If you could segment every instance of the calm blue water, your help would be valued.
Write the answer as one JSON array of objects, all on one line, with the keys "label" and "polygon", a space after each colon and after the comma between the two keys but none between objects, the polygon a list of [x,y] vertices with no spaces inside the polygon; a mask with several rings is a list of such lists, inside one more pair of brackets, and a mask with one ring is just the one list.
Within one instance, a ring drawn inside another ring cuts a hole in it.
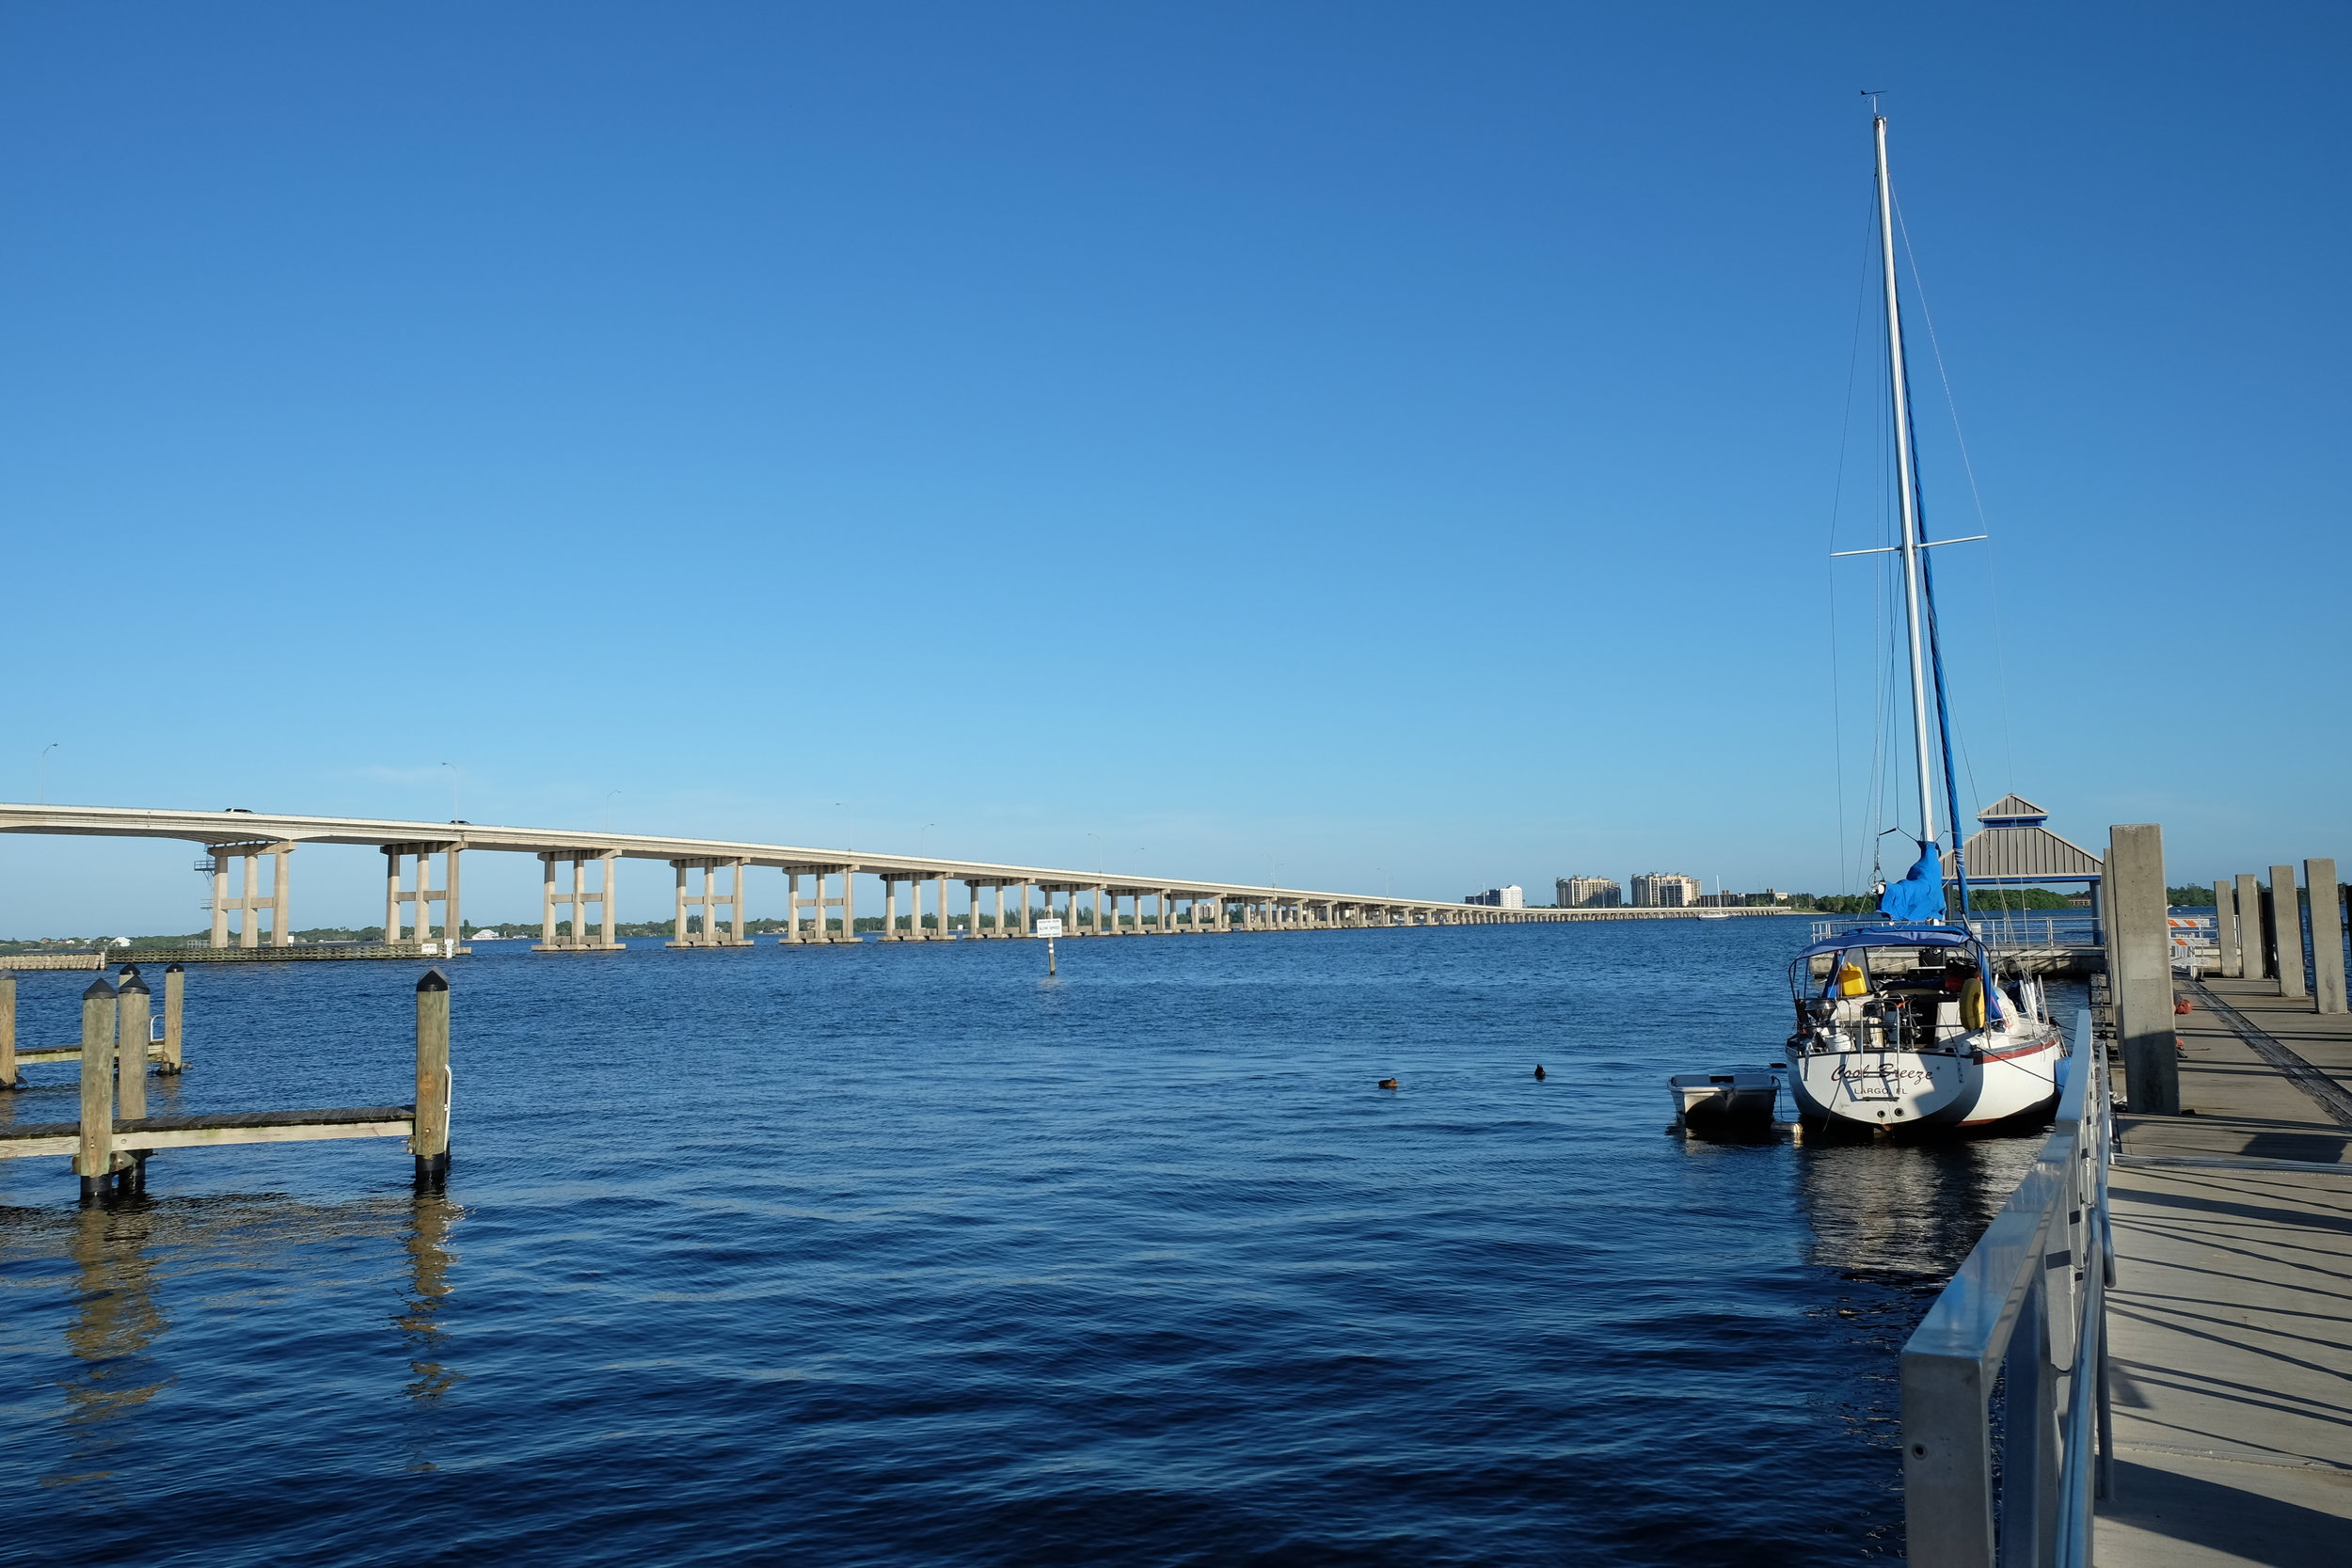
[{"label": "calm blue water", "polygon": [[[8,1355],[0,1472],[18,1560],[162,1564],[1838,1563],[1900,1553],[1895,1350],[2030,1155],[2031,1138],[1929,1149],[1708,1146],[1668,1136],[1667,1070],[1775,1058],[1788,1014],[1779,974],[1805,922],[1756,920],[1070,942],[1049,987],[1039,942],[543,957],[496,945],[454,963],[456,1158],[447,1199],[416,1199],[396,1141],[159,1154],[143,1204],[82,1212],[62,1161],[0,1164],[0,1347]],[[157,1111],[400,1102],[409,1098],[411,988],[421,965],[354,963],[202,967],[190,974],[189,1072],[157,1091]],[[68,1040],[83,974],[23,978],[26,1043]],[[19,1122],[71,1118],[70,1069],[0,1104]]]}]

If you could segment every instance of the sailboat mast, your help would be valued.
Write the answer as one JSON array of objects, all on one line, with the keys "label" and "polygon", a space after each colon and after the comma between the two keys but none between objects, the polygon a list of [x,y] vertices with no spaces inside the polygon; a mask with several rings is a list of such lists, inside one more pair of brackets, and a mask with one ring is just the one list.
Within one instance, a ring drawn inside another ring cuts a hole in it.
[{"label": "sailboat mast", "polygon": [[1894,229],[1886,150],[1886,119],[1874,115],[1877,191],[1882,245],[1883,280],[1900,509],[1901,546],[1915,737],[1915,754],[1922,841],[1934,841],[1937,835],[1932,787],[1927,689],[1924,667],[1920,573],[1920,543],[1902,334],[1898,295]]}]

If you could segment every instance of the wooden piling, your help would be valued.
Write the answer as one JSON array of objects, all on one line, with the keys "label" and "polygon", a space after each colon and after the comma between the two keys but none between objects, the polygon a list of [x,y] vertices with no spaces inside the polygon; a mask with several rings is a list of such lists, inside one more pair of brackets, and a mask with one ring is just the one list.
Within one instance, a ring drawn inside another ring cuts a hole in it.
[{"label": "wooden piling", "polygon": [[117,1076],[117,1113],[124,1118],[144,1117],[147,1114],[145,1075],[151,1015],[151,992],[143,978],[133,973],[118,987]]},{"label": "wooden piling", "polygon": [[12,1089],[20,1086],[16,1060],[16,983],[13,972],[0,970],[0,1088]]},{"label": "wooden piling", "polygon": [[415,1157],[415,1180],[419,1190],[438,1191],[445,1186],[449,1159],[451,1094],[449,1049],[450,1004],[448,980],[437,967],[421,978],[416,987],[416,1095],[411,1149]]},{"label": "wooden piling", "polygon": [[114,1052],[117,1030],[118,995],[112,984],[102,976],[83,992],[78,1138],[74,1167],[81,1180],[82,1201],[96,1202],[112,1172],[115,1071]]},{"label": "wooden piling", "polygon": [[183,1050],[185,977],[184,965],[173,961],[165,971],[165,979],[163,1059],[159,1070],[167,1075],[177,1075],[184,1066]]},{"label": "wooden piling", "polygon": [[[126,976],[118,987],[117,1076],[117,1116],[123,1120],[147,1117],[146,1076],[151,1021],[151,990],[134,966],[126,966]],[[118,1180],[128,1190],[144,1192],[148,1149],[141,1148],[117,1153]]]}]

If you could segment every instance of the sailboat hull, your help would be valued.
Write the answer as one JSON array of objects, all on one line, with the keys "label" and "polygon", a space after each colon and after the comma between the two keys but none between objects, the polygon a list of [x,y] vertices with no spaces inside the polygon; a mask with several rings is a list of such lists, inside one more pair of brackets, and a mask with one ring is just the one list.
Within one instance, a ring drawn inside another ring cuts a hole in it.
[{"label": "sailboat hull", "polygon": [[1809,1124],[1887,1130],[1918,1127],[1948,1129],[1976,1128],[2048,1114],[2058,1099],[2058,1066],[2064,1056],[2063,1040],[2056,1027],[2044,1024],[2031,1031],[1988,1032],[1936,1051],[1874,1050],[1830,1051],[1791,1056],[1788,1084],[1802,1119]]}]

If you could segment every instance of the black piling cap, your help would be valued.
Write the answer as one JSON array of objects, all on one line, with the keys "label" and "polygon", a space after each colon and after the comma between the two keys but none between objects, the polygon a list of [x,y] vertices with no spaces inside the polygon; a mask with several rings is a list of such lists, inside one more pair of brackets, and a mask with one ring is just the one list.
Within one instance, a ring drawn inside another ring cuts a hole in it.
[{"label": "black piling cap", "polygon": [[435,967],[429,970],[417,983],[416,989],[420,993],[449,990],[449,982],[438,968]]},{"label": "black piling cap", "polygon": [[120,967],[120,974],[126,979],[138,977],[140,972],[136,962],[127,962]]},{"label": "black piling cap", "polygon": [[172,974],[184,973],[184,965],[176,961],[167,965],[165,973],[167,974]]},{"label": "black piling cap", "polygon": [[114,998],[117,994],[116,988],[103,975],[92,983],[82,994],[82,998],[85,1002]]},{"label": "black piling cap", "polygon": [[142,978],[134,972],[125,976],[118,988],[119,994],[151,994],[150,988]]}]

